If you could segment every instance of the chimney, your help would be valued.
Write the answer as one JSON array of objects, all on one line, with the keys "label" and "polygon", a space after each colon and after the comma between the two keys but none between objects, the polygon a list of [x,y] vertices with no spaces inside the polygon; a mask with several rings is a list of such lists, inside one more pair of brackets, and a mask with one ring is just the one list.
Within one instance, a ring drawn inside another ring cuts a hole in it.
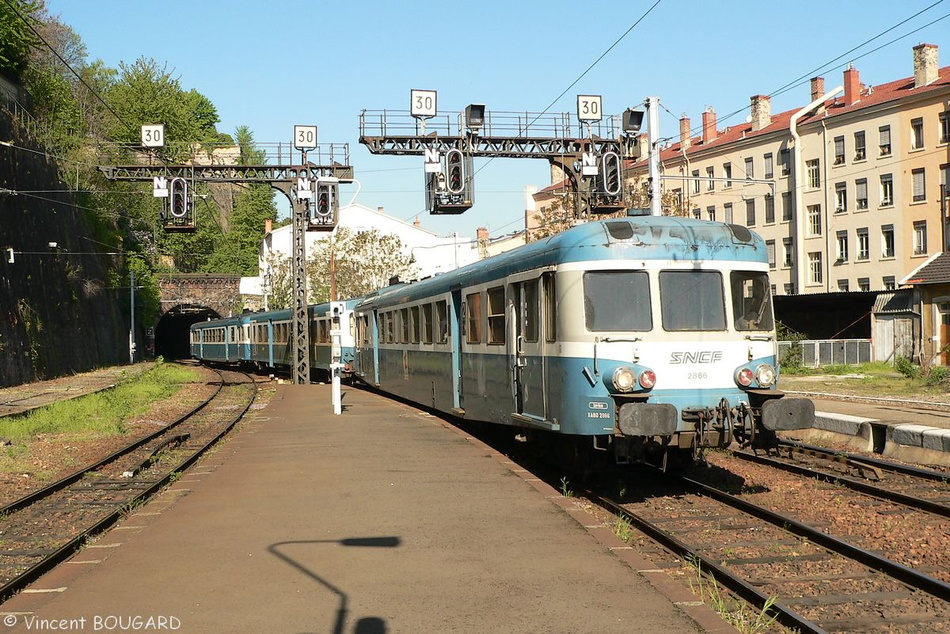
[{"label": "chimney", "polygon": [[919,44],[913,48],[914,64],[914,87],[919,88],[931,84],[937,79],[939,74],[938,59],[938,46],[931,44]]},{"label": "chimney", "polygon": [[273,220],[269,218],[268,218],[266,219],[265,220],[265,235],[271,234],[273,229]]},{"label": "chimney", "polygon": [[489,233],[488,229],[480,226],[477,230],[477,242],[482,243],[489,241]]},{"label": "chimney", "polygon": [[416,216],[413,222],[413,226],[416,227],[421,227],[421,223],[418,217],[419,216]]},{"label": "chimney", "polygon": [[810,79],[811,83],[811,102],[815,101],[825,93],[825,86],[824,88],[825,81],[823,77],[814,77]]},{"label": "chimney", "polygon": [[844,72],[845,105],[851,105],[859,100],[861,87],[858,70],[853,67],[850,63]]},{"label": "chimney", "polygon": [[681,149],[685,151],[691,146],[691,138],[690,129],[691,131],[690,119],[685,114],[679,119],[680,127],[680,139]]},{"label": "chimney", "polygon": [[377,208],[377,212],[381,214],[385,214],[385,208],[382,206],[378,206]]},{"label": "chimney", "polygon": [[702,112],[703,130],[702,140],[704,144],[710,143],[717,138],[716,119],[716,112],[710,107],[708,107]]},{"label": "chimney", "polygon": [[751,97],[751,107],[752,131],[758,131],[767,127],[771,124],[771,110],[770,97],[767,95],[756,95]]}]

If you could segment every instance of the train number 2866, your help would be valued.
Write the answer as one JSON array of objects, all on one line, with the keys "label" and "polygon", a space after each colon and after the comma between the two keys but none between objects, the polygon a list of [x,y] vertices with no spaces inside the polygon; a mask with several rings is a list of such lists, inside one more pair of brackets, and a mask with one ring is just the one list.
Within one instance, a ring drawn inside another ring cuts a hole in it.
[{"label": "train number 2866", "polygon": [[708,372],[691,372],[687,374],[687,380],[702,380],[708,378]]}]

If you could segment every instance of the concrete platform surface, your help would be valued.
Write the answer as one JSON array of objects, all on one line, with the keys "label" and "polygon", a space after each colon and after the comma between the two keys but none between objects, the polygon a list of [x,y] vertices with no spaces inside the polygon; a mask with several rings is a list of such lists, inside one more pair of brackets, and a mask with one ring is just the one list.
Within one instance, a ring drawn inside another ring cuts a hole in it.
[{"label": "concrete platform surface", "polygon": [[488,448],[425,413],[357,389],[345,389],[343,416],[331,415],[329,387],[281,385],[270,404],[156,500],[133,513],[96,543],[0,607],[0,634],[39,631],[305,632],[379,634],[385,632],[677,633],[731,630],[663,572],[652,570],[618,540],[611,551],[609,530],[583,527],[594,520],[548,487],[516,472]]}]

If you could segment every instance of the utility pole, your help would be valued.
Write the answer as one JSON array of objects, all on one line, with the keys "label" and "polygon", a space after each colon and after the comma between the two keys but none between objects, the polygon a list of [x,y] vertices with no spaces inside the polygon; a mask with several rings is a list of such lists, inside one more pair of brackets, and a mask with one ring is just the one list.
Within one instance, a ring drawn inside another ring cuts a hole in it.
[{"label": "utility pole", "polygon": [[130,322],[129,345],[129,364],[134,364],[135,353],[136,349],[135,334],[135,280],[134,271],[130,269]]},{"label": "utility pole", "polygon": [[651,201],[651,216],[662,216],[661,206],[662,198],[660,184],[660,175],[659,170],[660,162],[659,139],[659,97],[648,97],[646,101],[648,116],[649,170]]}]

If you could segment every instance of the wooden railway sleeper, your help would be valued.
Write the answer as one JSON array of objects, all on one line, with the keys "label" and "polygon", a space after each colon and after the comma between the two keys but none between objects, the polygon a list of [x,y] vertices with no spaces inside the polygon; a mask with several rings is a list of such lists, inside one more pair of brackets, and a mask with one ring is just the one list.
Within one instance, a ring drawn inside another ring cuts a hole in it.
[{"label": "wooden railway sleeper", "polygon": [[124,471],[122,475],[126,478],[133,478],[141,471],[151,466],[162,452],[174,446],[178,446],[187,441],[190,437],[190,433],[185,433],[171,437],[160,444],[155,448],[147,458],[138,465],[129,470]]}]

